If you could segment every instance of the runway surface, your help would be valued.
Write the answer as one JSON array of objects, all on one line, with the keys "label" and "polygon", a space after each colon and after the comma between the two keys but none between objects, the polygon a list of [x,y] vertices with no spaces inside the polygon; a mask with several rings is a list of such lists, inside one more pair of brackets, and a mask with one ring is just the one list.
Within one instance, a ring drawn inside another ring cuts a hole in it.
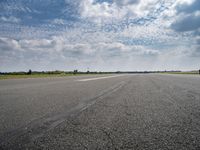
[{"label": "runway surface", "polygon": [[68,77],[51,78],[0,80],[0,149],[95,149],[153,149],[172,149],[177,150],[200,149],[200,76],[196,75],[175,75],[153,74],[136,74],[132,75],[95,75]]}]

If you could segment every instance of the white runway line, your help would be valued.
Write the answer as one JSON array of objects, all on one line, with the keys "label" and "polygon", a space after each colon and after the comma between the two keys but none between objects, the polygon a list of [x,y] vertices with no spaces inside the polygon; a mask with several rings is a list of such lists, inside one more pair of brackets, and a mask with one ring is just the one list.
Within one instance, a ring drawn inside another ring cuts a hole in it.
[{"label": "white runway line", "polygon": [[101,77],[95,78],[91,78],[78,80],[76,81],[82,81],[80,82],[89,81],[102,79],[111,78],[123,76],[125,75],[115,75],[113,76]]}]

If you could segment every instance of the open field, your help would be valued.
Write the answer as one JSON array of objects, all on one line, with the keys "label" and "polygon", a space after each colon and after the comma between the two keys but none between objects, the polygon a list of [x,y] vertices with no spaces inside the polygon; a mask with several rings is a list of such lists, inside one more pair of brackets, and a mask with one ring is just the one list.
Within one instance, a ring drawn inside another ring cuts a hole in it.
[{"label": "open field", "polygon": [[199,116],[200,112],[200,77],[195,75],[159,74],[127,74],[122,75],[101,75],[79,76],[52,78],[36,78],[32,79],[4,80],[0,80],[0,149],[10,149],[14,150],[33,149],[109,149],[113,149],[117,150],[122,149],[146,149],[150,150],[161,149],[200,149],[200,120]]},{"label": "open field", "polygon": [[7,79],[15,79],[30,78],[39,78],[54,77],[61,77],[68,76],[72,76],[75,74],[34,74],[30,75],[0,75],[0,80]]},{"label": "open field", "polygon": [[186,72],[161,72],[164,74],[185,74],[188,75],[186,74],[191,75],[199,75],[199,72],[197,71],[190,71]]},{"label": "open field", "polygon": [[[0,80],[9,79],[17,79],[32,78],[47,78],[62,77],[75,76],[90,75],[95,75],[91,73],[92,74],[80,73],[75,74],[71,73],[63,73],[61,74],[35,74],[27,75],[29,74],[15,75],[9,75],[11,74],[7,75],[0,75]],[[104,73],[100,74],[98,75],[104,75],[102,74]]]},{"label": "open field", "polygon": [[4,73],[0,73],[0,80],[5,79],[15,79],[32,78],[40,78],[55,77],[59,77],[83,75],[98,75],[115,74],[145,74],[152,73],[169,74],[177,74],[194,75],[198,75],[199,73],[199,71],[179,71],[159,71],[142,71],[138,72],[136,71],[122,72],[116,71],[118,72],[88,72],[90,73],[84,72],[77,72],[75,73],[71,72],[57,71],[53,71],[51,72],[34,72],[31,74],[27,74],[27,72],[20,72]]}]

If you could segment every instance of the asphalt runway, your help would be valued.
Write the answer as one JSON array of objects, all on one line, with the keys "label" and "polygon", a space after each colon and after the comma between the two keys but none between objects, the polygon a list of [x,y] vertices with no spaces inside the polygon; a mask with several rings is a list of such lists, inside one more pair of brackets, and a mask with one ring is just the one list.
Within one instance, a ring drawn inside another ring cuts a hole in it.
[{"label": "asphalt runway", "polygon": [[154,150],[161,149],[172,149],[177,150],[200,149],[200,76],[196,75],[176,75],[154,74],[135,74],[131,75],[95,75],[68,77],[28,79],[0,80],[0,149],[81,149],[103,149],[101,150],[110,149],[150,149]]}]

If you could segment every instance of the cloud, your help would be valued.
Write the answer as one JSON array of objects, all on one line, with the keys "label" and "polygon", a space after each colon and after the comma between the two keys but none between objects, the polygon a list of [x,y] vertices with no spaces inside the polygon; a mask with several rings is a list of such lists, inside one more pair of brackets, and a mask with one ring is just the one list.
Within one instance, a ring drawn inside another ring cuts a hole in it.
[{"label": "cloud", "polygon": [[187,3],[178,3],[176,7],[176,20],[172,23],[171,28],[176,31],[180,32],[195,31],[200,28],[200,1],[198,0],[192,0],[194,1],[190,1]]},{"label": "cloud", "polygon": [[63,19],[55,19],[50,22],[54,24],[62,25],[66,24],[66,21]]},{"label": "cloud", "polygon": [[[196,66],[199,61],[199,39],[200,34],[199,23],[199,14],[198,0],[122,0],[65,0],[57,2],[50,0],[39,2],[37,1],[29,1],[25,3],[22,1],[13,1],[7,0],[11,3],[3,2],[1,6],[6,6],[0,9],[1,14],[0,19],[0,59],[1,63],[0,70],[11,70],[15,69],[20,70],[33,68],[33,70],[45,70],[60,69],[64,70],[83,69],[88,67],[99,70],[148,70],[159,69],[163,70],[168,69],[191,68]],[[12,16],[21,20],[18,23]]]},{"label": "cloud", "polygon": [[185,0],[181,1],[182,0],[178,1],[176,7],[177,13],[183,13],[181,12],[186,13],[192,13],[196,11],[200,10],[200,1],[198,0]]},{"label": "cloud", "polygon": [[176,11],[175,18],[171,25],[171,29],[180,34],[185,34],[187,35],[189,40],[188,44],[190,47],[188,46],[188,50],[185,51],[189,58],[190,57],[196,58],[200,57],[200,50],[199,52],[200,45],[199,41],[200,21],[200,1],[198,0],[187,0],[185,1],[180,2],[182,1],[176,3],[175,9]]},{"label": "cloud", "polygon": [[122,1],[118,0],[110,1],[103,1],[87,0],[83,0],[81,4],[81,16],[84,18],[88,18],[99,23],[100,21],[102,24],[102,21],[110,21],[110,19],[119,20],[123,20],[123,19],[128,17],[133,18],[141,17],[145,17],[150,13],[156,9],[161,3],[159,1],[155,0],[126,0]]},{"label": "cloud", "polygon": [[2,16],[1,18],[0,16],[0,21],[4,22],[15,23],[19,23],[21,20],[20,19],[13,16],[6,17]]},{"label": "cloud", "polygon": [[112,52],[114,53],[133,52],[136,54],[141,55],[145,54],[145,55],[149,53],[150,54],[154,53],[157,51],[150,50],[146,50],[140,46],[130,45],[126,45],[120,42],[108,42],[104,41],[100,42],[95,42],[91,43],[88,41],[82,41],[82,43],[77,43],[75,42],[74,44],[69,42],[69,39],[65,39],[68,37],[62,36],[55,36],[49,39],[33,39],[27,40],[23,39],[21,40],[17,40],[9,38],[0,38],[0,45],[1,51],[14,51],[31,52],[29,51],[38,52],[51,53],[53,52],[58,53],[69,52],[73,52],[78,53],[84,55],[92,54],[100,52],[99,54],[101,53],[106,55],[107,53]]},{"label": "cloud", "polygon": [[93,41],[83,40],[74,43],[70,42],[68,35],[64,36],[54,36],[48,39],[36,39],[24,40],[26,39],[17,40],[9,38],[1,38],[0,42],[1,64],[0,70],[4,70],[8,71],[10,69],[25,70],[29,69],[38,70],[54,70],[58,69],[63,70],[70,69],[68,70],[79,69],[85,70],[88,66],[91,70],[110,70],[114,71],[119,70],[147,70],[167,68],[176,69],[177,65],[182,63],[185,57],[193,57],[192,55],[194,51],[189,51],[184,46],[168,51],[168,47],[163,51],[146,46],[140,45],[128,45],[124,44],[119,41],[113,42],[103,41],[99,42],[99,39]]},{"label": "cloud", "polygon": [[187,15],[183,14],[185,15],[180,15],[177,21],[173,23],[171,27],[176,31],[180,32],[193,31],[194,31],[200,28],[200,11],[197,11],[197,12],[190,14]]},{"label": "cloud", "polygon": [[98,21],[98,19],[107,18],[115,18],[120,17],[120,18],[126,14],[122,14],[125,13],[121,11],[121,14],[120,11],[119,12],[118,8],[115,4],[111,4],[107,2],[99,3],[94,3],[94,1],[92,0],[85,0],[87,1],[82,1],[81,5],[82,9],[81,16],[84,18],[91,18],[95,20],[96,21]]},{"label": "cloud", "polygon": [[94,0],[94,3],[107,3],[111,4],[115,3],[120,6],[128,5],[132,4],[136,4],[141,0]]},{"label": "cloud", "polygon": [[101,68],[102,63],[105,65],[111,64],[107,69],[112,69],[112,64],[116,66],[116,67],[123,66],[123,62],[126,61],[126,64],[130,64],[134,57],[156,57],[159,53],[155,50],[148,50],[144,47],[140,46],[127,46],[122,43],[118,42],[97,42],[91,43],[87,42],[77,43],[74,44],[70,43],[65,38],[61,36],[55,37],[55,36],[49,39],[22,40],[18,40],[7,38],[1,38],[0,43],[1,62],[2,66],[1,65],[0,69],[10,68],[14,68],[11,66],[16,63],[16,67],[27,69],[32,63],[33,69],[37,70],[37,67],[40,66],[41,68],[52,69],[51,66],[58,67],[58,69],[64,69],[62,66],[67,63],[72,66],[72,67],[67,67],[72,69],[73,65],[79,67],[85,64],[87,66]]},{"label": "cloud", "polygon": [[19,50],[20,49],[20,45],[19,44],[16,40],[12,39],[4,38],[0,38],[0,45],[1,51],[10,51],[14,49],[15,50]]},{"label": "cloud", "polygon": [[122,0],[124,1],[120,0],[114,0],[115,3],[119,6],[130,5],[137,4],[141,1],[139,0]]}]

